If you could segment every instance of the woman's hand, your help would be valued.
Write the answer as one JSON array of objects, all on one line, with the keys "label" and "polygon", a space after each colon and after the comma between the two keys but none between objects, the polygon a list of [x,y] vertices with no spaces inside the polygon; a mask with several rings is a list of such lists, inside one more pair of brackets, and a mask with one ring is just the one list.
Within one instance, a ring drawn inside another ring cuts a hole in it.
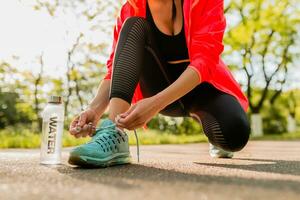
[{"label": "woman's hand", "polygon": [[93,109],[91,108],[89,108],[81,113],[80,115],[74,118],[70,125],[69,130],[70,134],[75,136],[77,138],[82,137],[91,136],[94,134],[96,127],[97,124],[101,116]]},{"label": "woman's hand", "polygon": [[161,106],[159,102],[156,100],[155,96],[147,98],[146,98],[138,102],[130,107],[126,112],[121,114],[116,117],[115,121],[117,126],[131,130],[144,126],[147,122],[161,110]]},{"label": "woman's hand", "polygon": [[181,74],[179,78],[166,88],[152,97],[143,99],[130,107],[128,111],[119,115],[115,119],[117,126],[125,128],[131,130],[141,127],[145,124],[155,115],[161,110],[186,94],[194,88],[200,83],[201,78],[198,73],[193,66],[190,66]]}]

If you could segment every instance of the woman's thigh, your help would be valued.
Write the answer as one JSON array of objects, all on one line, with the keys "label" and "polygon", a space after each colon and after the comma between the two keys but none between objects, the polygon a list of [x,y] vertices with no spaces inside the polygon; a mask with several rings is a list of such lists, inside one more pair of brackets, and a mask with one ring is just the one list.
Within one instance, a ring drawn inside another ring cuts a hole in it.
[{"label": "woman's thigh", "polygon": [[[120,98],[130,103],[131,103],[134,92],[139,81],[141,90],[144,97],[150,97],[155,95],[169,86],[177,78],[173,76],[181,75],[178,73],[169,74],[173,72],[168,70],[168,66],[159,52],[158,44],[156,42],[149,24],[144,18],[138,17],[131,17],[126,19],[121,29],[120,34],[116,48],[113,66],[112,80],[110,94],[110,98]],[[178,100],[159,112],[163,114],[171,116],[180,116],[189,114],[185,110],[182,102]]]},{"label": "woman's thigh", "polygon": [[192,117],[202,124],[204,132],[208,138],[211,143],[225,150],[232,151],[239,151],[247,144],[249,137],[250,132],[250,128],[249,121],[245,112],[235,97],[226,93],[220,91],[210,84],[208,83],[202,83],[184,97],[184,102]]}]

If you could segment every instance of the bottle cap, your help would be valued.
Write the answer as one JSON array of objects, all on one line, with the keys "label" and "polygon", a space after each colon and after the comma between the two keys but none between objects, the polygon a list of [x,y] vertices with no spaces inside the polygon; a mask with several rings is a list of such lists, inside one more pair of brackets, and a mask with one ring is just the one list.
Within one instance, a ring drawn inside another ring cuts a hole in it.
[{"label": "bottle cap", "polygon": [[62,103],[62,97],[61,96],[57,96],[51,95],[48,100],[48,103],[54,103],[58,104]]}]

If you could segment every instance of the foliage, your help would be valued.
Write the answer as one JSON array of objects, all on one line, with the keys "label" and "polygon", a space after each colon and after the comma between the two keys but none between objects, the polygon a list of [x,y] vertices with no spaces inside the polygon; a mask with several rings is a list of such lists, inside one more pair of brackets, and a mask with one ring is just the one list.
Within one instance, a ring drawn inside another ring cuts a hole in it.
[{"label": "foliage", "polygon": [[251,140],[266,140],[271,141],[269,140],[276,141],[292,141],[296,140],[299,141],[300,139],[300,131],[298,131],[294,133],[290,133],[274,134],[268,134],[261,137],[251,137]]},{"label": "foliage", "polygon": [[9,125],[14,125],[21,122],[24,124],[31,122],[33,116],[29,114],[33,112],[31,107],[21,101],[18,94],[13,92],[1,92],[1,89],[0,91],[0,129],[5,127]]},{"label": "foliage", "polygon": [[[269,134],[281,134],[287,131],[287,119],[288,115],[292,115],[295,117],[296,121],[300,122],[300,115],[299,110],[297,113],[297,109],[300,109],[300,95],[300,91],[298,90],[291,90],[289,91],[283,92],[277,99],[277,100],[273,102],[269,101],[266,101],[263,108],[262,108],[260,113],[261,113],[263,120],[263,127],[264,133]],[[259,98],[258,94],[262,93],[260,88],[253,88],[253,95],[255,98]],[[269,95],[272,96],[272,95],[277,92],[273,90],[269,90]],[[290,98],[292,93],[295,98]],[[249,112],[248,114],[250,115],[253,113]]]},{"label": "foliage", "polygon": [[[287,120],[288,114],[296,119],[296,121],[300,121],[299,111],[297,116],[297,108],[300,108],[300,90],[292,90],[285,92],[279,97],[277,101],[269,102],[268,107],[269,105],[271,111],[269,115],[270,115],[270,121],[272,120],[274,121],[274,117],[275,119],[276,117],[278,122],[274,122],[273,123],[274,124],[280,125],[282,127],[277,127],[277,131],[274,130],[274,133],[275,132],[285,132],[287,128]],[[268,131],[272,134],[273,130],[270,130]],[[273,116],[272,112],[274,112]]]},{"label": "foliage", "polygon": [[184,135],[191,135],[196,134],[203,133],[202,129],[200,124],[190,117],[183,117],[178,118],[172,117],[168,117],[158,114],[160,115],[155,116],[149,123],[148,125],[150,129],[154,129],[159,130],[163,132],[166,132],[171,133],[177,135],[183,134]]},{"label": "foliage", "polygon": [[281,134],[287,131],[286,129],[287,125],[287,120],[286,122],[287,116],[286,118],[286,113],[282,112],[284,111],[282,108],[278,107],[271,107],[268,111],[265,116],[263,116],[264,121],[263,126],[264,133],[269,134]]},{"label": "foliage", "polygon": [[[289,80],[289,71],[296,66],[296,59],[300,52],[296,50],[299,43],[299,39],[298,30],[300,26],[300,16],[299,7],[296,0],[276,0],[272,1],[256,0],[238,0],[236,1],[230,1],[227,10],[228,19],[239,19],[234,22],[229,21],[228,30],[224,40],[226,45],[225,58],[227,63],[233,68],[238,70],[244,73],[238,73],[244,77],[242,82],[249,100],[250,108],[253,113],[259,113],[265,102],[269,99],[272,101],[278,97]],[[253,86],[263,88],[259,96],[254,96],[252,90]],[[271,97],[269,91],[276,90]]]},{"label": "foliage", "polygon": [[[20,126],[14,127],[10,126],[4,130],[0,130],[0,148],[39,148],[40,146],[41,135],[37,132],[32,132],[28,127]],[[141,129],[138,129],[139,142],[143,145],[162,144],[179,144],[190,143],[207,142],[207,138],[204,134],[186,135],[185,134],[177,135],[156,130],[149,129],[145,130]],[[253,140],[300,140],[300,133],[299,131],[295,133],[290,133],[276,134],[266,135],[262,137],[250,138]],[[63,135],[63,147],[69,147],[79,145],[87,142],[90,138],[81,138],[77,139],[69,134],[66,130]],[[135,145],[136,141],[134,136],[132,132],[128,132],[129,134],[129,142],[131,145]]]},{"label": "foliage", "polygon": [[[4,130],[0,130],[0,148],[40,148],[41,135],[37,132],[33,132],[27,127],[23,127],[17,126],[19,127],[8,127]],[[151,144],[180,144],[187,143],[206,142],[207,138],[203,134],[191,135],[187,135],[181,134],[183,135],[176,136],[172,134],[150,129],[146,130],[139,129],[138,132],[139,140],[140,144],[148,145]],[[73,136],[72,136],[66,131],[64,131],[63,138],[63,146],[67,147],[79,145],[87,142],[91,138],[81,138],[77,139]],[[133,146],[136,142],[134,135],[129,131],[129,143]]]}]

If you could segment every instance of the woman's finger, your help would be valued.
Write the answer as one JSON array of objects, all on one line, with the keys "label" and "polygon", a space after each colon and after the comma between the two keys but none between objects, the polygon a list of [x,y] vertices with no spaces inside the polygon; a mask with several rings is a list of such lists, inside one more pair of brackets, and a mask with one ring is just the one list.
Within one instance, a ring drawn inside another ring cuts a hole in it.
[{"label": "woman's finger", "polygon": [[136,109],[134,110],[128,115],[124,118],[121,118],[117,121],[121,124],[122,124],[127,127],[132,123],[137,120],[138,116],[138,113]]},{"label": "woman's finger", "polygon": [[116,125],[116,126],[121,128],[125,128],[127,127],[123,124],[119,123],[117,124]]},{"label": "woman's finger", "polygon": [[116,126],[124,126],[124,124],[120,122],[121,117],[118,115],[115,117],[115,122]]},{"label": "woman's finger", "polygon": [[85,137],[89,134],[90,130],[90,126],[87,124],[85,124],[82,129],[81,133],[81,137]]},{"label": "woman's finger", "polygon": [[[78,133],[78,128],[77,130],[76,125],[74,126],[70,125],[69,129],[69,133],[72,135],[74,135]],[[76,121],[75,122],[76,124]]]},{"label": "woman's finger", "polygon": [[130,114],[128,113],[123,113],[119,114],[120,117],[124,118]]},{"label": "woman's finger", "polygon": [[85,136],[91,136],[93,133],[93,124],[94,123],[90,122],[88,124],[88,134]]},{"label": "woman's finger", "polygon": [[144,122],[140,121],[139,122],[138,120],[134,122],[128,126],[128,130],[131,130],[139,128],[143,126]]},{"label": "woman's finger", "polygon": [[79,132],[73,135],[77,138],[80,138],[81,137],[81,133]]},{"label": "woman's finger", "polygon": [[97,127],[93,126],[91,128],[91,132],[89,134],[90,138],[91,137],[95,134],[96,128]]},{"label": "woman's finger", "polygon": [[75,128],[78,122],[79,116],[78,116],[73,119],[73,120],[70,124],[69,129],[70,131]]},{"label": "woman's finger", "polygon": [[70,127],[72,128],[76,127],[77,124],[79,120],[79,116],[78,116],[71,122]]},{"label": "woman's finger", "polygon": [[98,121],[95,117],[92,123],[91,132],[89,136],[93,136],[95,133]]},{"label": "woman's finger", "polygon": [[86,123],[87,119],[87,115],[84,111],[79,117],[79,120],[77,124],[78,126],[83,127]]},{"label": "woman's finger", "polygon": [[117,115],[114,120],[115,120],[115,123],[118,124],[119,122],[120,117],[121,116]]},{"label": "woman's finger", "polygon": [[137,123],[133,123],[131,126],[127,127],[130,129],[128,130],[132,130],[144,127],[151,119],[152,118],[148,119],[146,121],[144,120],[140,120],[135,122]]},{"label": "woman's finger", "polygon": [[139,123],[141,124],[137,124],[129,127],[128,130],[132,130],[140,128],[143,126],[143,123]]},{"label": "woman's finger", "polygon": [[69,129],[69,131],[71,135],[75,135],[78,134],[77,129],[76,128],[73,128]]},{"label": "woman's finger", "polygon": [[135,121],[135,115],[128,115],[130,116],[126,117],[126,119],[120,119],[118,125],[122,127],[127,128]]},{"label": "woman's finger", "polygon": [[130,107],[126,112],[120,114],[119,116],[123,118],[127,116],[135,110],[137,104],[135,104],[131,106]]}]

